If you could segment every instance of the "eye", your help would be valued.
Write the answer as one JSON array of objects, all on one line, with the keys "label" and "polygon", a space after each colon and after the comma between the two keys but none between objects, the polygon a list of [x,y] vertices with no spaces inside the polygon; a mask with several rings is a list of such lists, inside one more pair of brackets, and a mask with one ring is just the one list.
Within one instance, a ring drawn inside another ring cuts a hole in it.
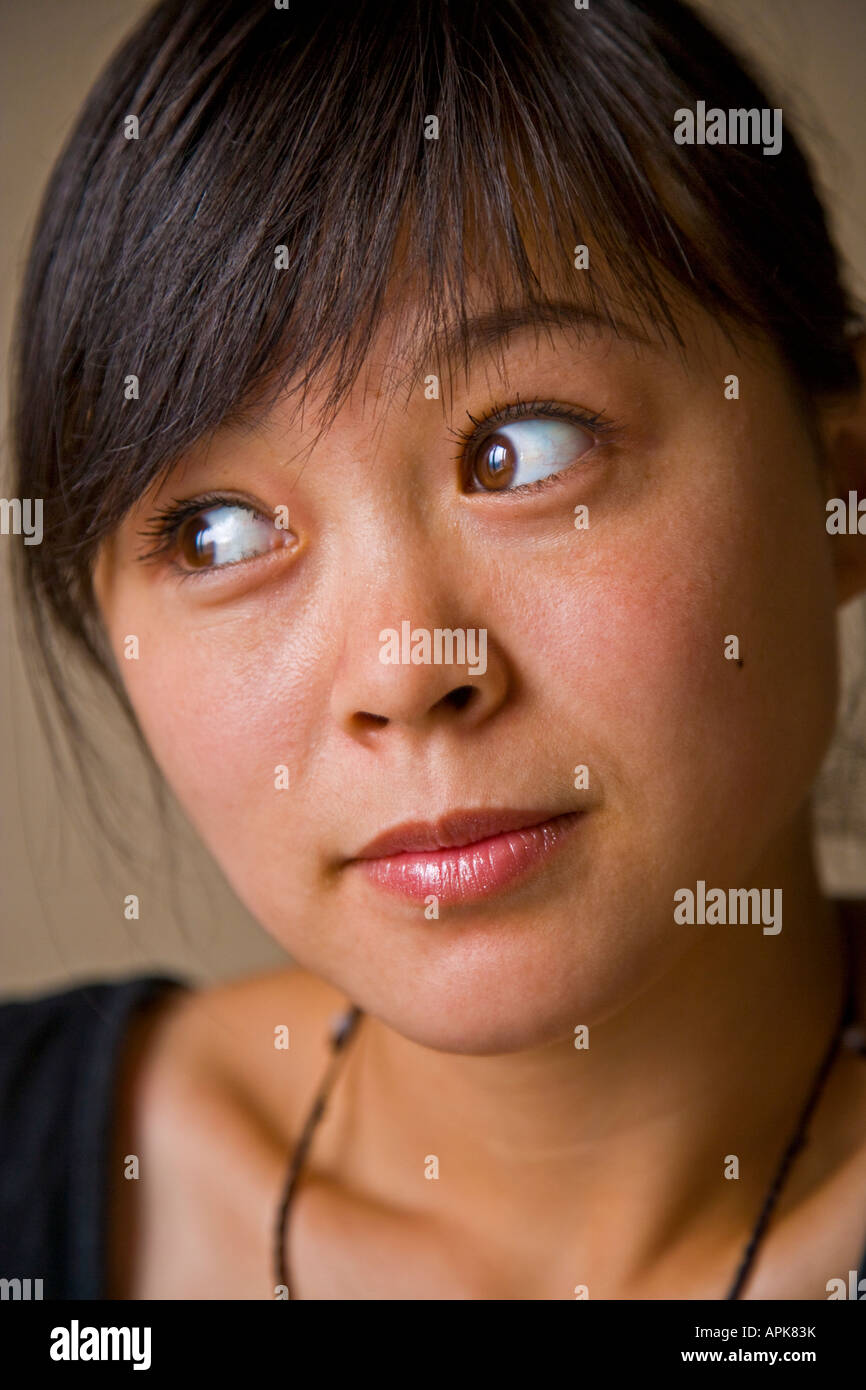
[{"label": "eye", "polygon": [[290,531],[276,525],[275,519],[248,504],[229,497],[200,497],[170,504],[159,510],[150,526],[141,533],[155,537],[153,547],[139,558],[146,562],[167,554],[171,555],[177,568],[188,574],[222,569],[284,547],[295,538]]},{"label": "eye", "polygon": [[611,427],[602,417],[552,403],[518,403],[499,408],[485,420],[477,421],[469,415],[477,429],[467,434],[460,430],[452,431],[464,441],[463,466],[467,489],[476,492],[513,492],[543,484],[569,469],[581,456],[593,449],[599,436]]},{"label": "eye", "polygon": [[257,556],[284,544],[284,533],[277,530],[274,523],[241,505],[210,507],[183,522],[177,534],[178,551],[183,561],[189,568],[198,569],[215,568]]}]

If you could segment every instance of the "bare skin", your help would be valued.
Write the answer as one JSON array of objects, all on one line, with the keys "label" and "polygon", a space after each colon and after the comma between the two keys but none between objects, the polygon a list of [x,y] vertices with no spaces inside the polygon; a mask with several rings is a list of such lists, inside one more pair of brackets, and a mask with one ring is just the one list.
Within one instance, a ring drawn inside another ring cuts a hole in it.
[{"label": "bare skin", "polygon": [[[366,1011],[294,1208],[289,1249],[293,1297],[571,1299],[580,1285],[594,1298],[723,1298],[835,1022],[843,988],[842,934],[814,873],[807,800],[835,720],[835,605],[866,589],[866,538],[826,535],[824,499],[866,486],[866,400],[804,416],[781,364],[766,344],[728,345],[708,315],[694,315],[687,358],[613,341],[514,343],[493,386],[477,375],[459,391],[469,411],[488,396],[556,399],[610,411],[621,433],[554,488],[513,498],[461,494],[440,425],[419,398],[375,423],[355,399],[287,485],[286,459],[304,455],[291,418],[280,408],[254,437],[226,432],[184,460],[157,500],[218,488],[244,490],[268,509],[288,500],[300,542],[192,584],[138,562],[138,531],[155,499],[143,499],[102,556],[95,581],[107,629],[141,725],[176,794],[243,901],[303,968],[196,992],[139,1023],[130,1042],[113,1166],[112,1287],[121,1298],[272,1297],[271,1232],[287,1159],[324,1063],[328,1021],[350,998]],[[581,839],[515,889],[425,920],[418,906],[382,894],[349,862],[368,839],[400,821],[466,806],[542,805],[557,813],[575,806],[569,774],[579,760],[594,770]],[[839,1058],[746,1292],[749,1298],[826,1298],[826,1282],[858,1266],[866,1239],[866,1065],[850,1053]],[[438,666],[382,666],[375,634],[409,614],[421,626],[486,625],[491,659],[477,678]],[[785,928],[773,937],[753,926],[674,926],[671,893],[702,878],[708,883],[781,889]],[[275,800],[272,769],[283,762],[293,771],[289,800]],[[584,501],[594,521],[576,547],[570,515]],[[736,406],[723,397],[722,380],[737,368],[745,388]],[[741,667],[721,655],[728,632],[741,636]],[[142,660],[122,661],[125,634],[139,635]],[[138,1184],[119,1176],[127,1153],[142,1161]],[[272,1046],[277,1025],[291,1028],[289,1051]],[[590,1049],[574,1049],[576,1024],[590,1027]],[[730,1154],[740,1158],[739,1180],[723,1176]],[[424,1178],[429,1155],[439,1158],[439,1178]],[[470,683],[470,703],[449,698]]]},{"label": "bare skin", "polygon": [[[787,1129],[769,1127],[748,1089],[739,1096],[740,1123],[758,1138],[744,1147],[755,1173],[739,1185],[733,1205],[716,1163],[689,1221],[641,1267],[629,1271],[613,1246],[653,1201],[663,1206],[675,1180],[664,1169],[636,1182],[633,1161],[653,1127],[633,1125],[604,1156],[611,1198],[603,1224],[593,1217],[592,1199],[574,1203],[574,1220],[566,1226],[557,1189],[538,1176],[544,1153],[501,1165],[501,1154],[489,1156],[490,1130],[461,1116],[449,1138],[457,1182],[424,1181],[425,1139],[448,1123],[434,1093],[417,1097],[411,1077],[399,1092],[378,1082],[363,1020],[315,1139],[303,1181],[293,1204],[287,1253],[293,1297],[328,1299],[570,1299],[577,1269],[593,1298],[720,1298],[729,1286]],[[126,1299],[273,1298],[273,1226],[288,1159],[326,1061],[329,1024],[345,1005],[345,997],[305,971],[294,969],[178,995],[136,1021],[127,1044],[113,1154],[110,1297]],[[817,1270],[844,1278],[859,1265],[866,1237],[866,1060],[847,1050],[840,1054],[813,1120],[808,1148],[797,1158],[744,1296],[749,1299],[827,1298]],[[866,902],[845,905],[842,928],[852,942],[859,1016],[866,1017]],[[269,1053],[260,1040],[261,1018],[279,1015],[293,1019],[290,1051]],[[478,1201],[495,1171],[510,1218],[504,1224],[499,1200]],[[138,1153],[146,1182],[120,1178],[127,1153]],[[584,1174],[585,1157],[563,1153],[560,1166]],[[786,1074],[781,1047],[777,1071]]]}]

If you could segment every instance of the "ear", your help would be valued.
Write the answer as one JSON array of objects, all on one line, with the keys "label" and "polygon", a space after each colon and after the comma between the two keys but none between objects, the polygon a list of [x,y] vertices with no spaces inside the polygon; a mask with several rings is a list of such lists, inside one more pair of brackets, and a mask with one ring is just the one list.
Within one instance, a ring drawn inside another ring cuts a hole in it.
[{"label": "ear", "polygon": [[824,451],[822,473],[826,501],[829,505],[827,511],[828,539],[830,544],[836,578],[837,600],[840,605],[866,592],[866,329],[852,341],[852,350],[859,366],[861,380],[860,389],[842,401],[820,410],[818,427]]}]

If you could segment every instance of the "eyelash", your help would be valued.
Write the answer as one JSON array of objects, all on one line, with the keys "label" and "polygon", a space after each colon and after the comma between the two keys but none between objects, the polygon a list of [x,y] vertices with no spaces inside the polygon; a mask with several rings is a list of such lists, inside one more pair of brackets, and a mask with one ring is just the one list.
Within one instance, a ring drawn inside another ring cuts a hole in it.
[{"label": "eyelash", "polygon": [[[142,563],[153,562],[170,553],[175,545],[180,531],[184,523],[204,511],[218,506],[243,508],[255,515],[264,515],[259,508],[236,495],[210,491],[182,501],[169,503],[163,507],[155,508],[152,518],[138,533],[143,536],[154,537],[154,544],[138,557]],[[182,578],[200,578],[207,574],[207,570],[187,570],[175,563],[174,567]],[[220,571],[231,566],[219,566]]]},{"label": "eyelash", "polygon": [[[602,412],[591,412],[549,401],[521,401],[518,393],[516,400],[494,405],[479,418],[466,411],[473,428],[449,426],[446,432],[461,445],[454,457],[455,462],[462,463],[466,473],[466,450],[471,445],[478,450],[505,423],[519,418],[540,417],[563,419],[597,436],[609,437],[616,425]],[[231,506],[244,508],[256,515],[264,515],[259,508],[238,496],[211,491],[155,509],[151,520],[139,530],[139,535],[154,537],[154,544],[139,556],[141,563],[151,563],[172,552],[184,523],[209,508]],[[561,483],[571,470],[566,469],[545,479],[510,489],[499,496],[531,493]],[[234,566],[224,565],[214,570],[186,570],[175,562],[173,567],[181,579],[198,579]]]},{"label": "eyelash", "polygon": [[[550,401],[521,401],[518,393],[514,401],[494,405],[478,419],[467,411],[467,415],[474,428],[467,430],[452,426],[448,427],[447,433],[461,444],[454,461],[466,465],[465,452],[470,443],[478,450],[496,432],[498,427],[515,419],[541,417],[563,419],[601,438],[609,438],[615,430],[615,424],[603,411],[591,412]],[[547,478],[503,491],[498,496],[513,496],[536,492],[564,482],[571,470],[567,468]]]}]

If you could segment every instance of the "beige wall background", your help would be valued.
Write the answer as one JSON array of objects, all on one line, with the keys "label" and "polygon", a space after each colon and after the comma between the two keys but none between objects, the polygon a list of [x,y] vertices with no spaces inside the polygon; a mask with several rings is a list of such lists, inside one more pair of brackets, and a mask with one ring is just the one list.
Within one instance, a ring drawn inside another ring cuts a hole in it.
[{"label": "beige wall background", "polygon": [[[89,699],[115,757],[124,818],[133,829],[140,863],[130,869],[98,837],[78,797],[60,795],[53,766],[35,714],[12,624],[5,564],[0,582],[0,853],[0,994],[53,987],[94,976],[167,969],[204,982],[253,971],[285,961],[284,955],[237,901],[219,871],[182,820],[172,820],[175,868],[166,868],[165,841],[149,800],[147,779],[121,727],[96,691]],[[21,268],[41,189],[86,92],[112,49],[148,6],[135,0],[0,0],[0,101],[2,105],[0,300],[2,495],[7,495],[6,360],[12,314]],[[866,301],[866,102],[863,73],[866,62],[866,4],[853,0],[701,0],[699,8],[758,62],[777,87],[786,120],[801,132],[814,157],[854,291]],[[820,865],[829,891],[848,895],[866,894],[866,844],[836,830],[819,838]],[[863,661],[866,605],[855,602],[840,614],[846,692]],[[140,897],[140,919],[126,921],[122,901],[131,892]],[[854,787],[866,810],[866,778]]]}]

